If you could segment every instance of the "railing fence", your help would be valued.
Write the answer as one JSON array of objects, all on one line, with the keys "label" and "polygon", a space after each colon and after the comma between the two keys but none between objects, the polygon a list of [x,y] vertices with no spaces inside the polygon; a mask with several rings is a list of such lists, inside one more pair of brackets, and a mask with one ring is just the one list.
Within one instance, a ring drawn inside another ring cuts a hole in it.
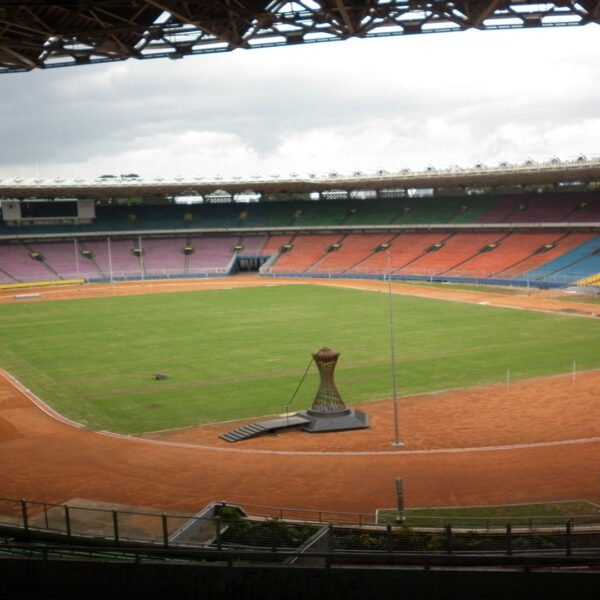
[{"label": "railing fence", "polygon": [[197,515],[164,513],[157,510],[126,510],[95,506],[60,505],[23,500],[0,499],[0,533],[20,531],[26,539],[61,538],[73,543],[89,542],[93,544],[140,545],[164,548],[226,550],[235,549],[281,551],[296,551],[310,546],[312,540],[327,538],[327,550],[332,553],[389,553],[496,554],[507,556],[536,553],[569,556],[578,553],[600,553],[600,516],[548,517],[518,517],[509,522],[501,518],[468,518],[420,517],[396,518],[393,513],[382,519],[381,515],[344,513],[251,505],[214,504]]}]

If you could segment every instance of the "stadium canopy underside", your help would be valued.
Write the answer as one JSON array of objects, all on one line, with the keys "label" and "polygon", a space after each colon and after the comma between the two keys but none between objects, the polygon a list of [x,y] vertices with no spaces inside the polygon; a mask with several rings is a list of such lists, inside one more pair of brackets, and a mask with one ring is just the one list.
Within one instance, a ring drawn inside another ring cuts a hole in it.
[{"label": "stadium canopy underside", "polygon": [[582,25],[600,21],[600,0],[557,0],[545,3],[514,0],[305,0],[294,2],[271,0],[102,0],[94,2],[79,0],[64,2],[33,0],[29,2],[0,2],[0,73],[114,61],[166,57],[175,59],[190,55],[223,52],[234,50],[342,40],[354,37],[380,37],[411,34],[460,31],[476,28],[481,30]]}]

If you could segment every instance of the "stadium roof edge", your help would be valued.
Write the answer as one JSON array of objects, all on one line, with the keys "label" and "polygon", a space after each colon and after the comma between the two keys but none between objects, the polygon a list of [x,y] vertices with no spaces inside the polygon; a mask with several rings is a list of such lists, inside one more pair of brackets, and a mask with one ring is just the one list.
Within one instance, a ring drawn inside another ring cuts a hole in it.
[{"label": "stadium roof edge", "polygon": [[333,172],[326,175],[292,176],[285,178],[279,176],[224,179],[220,177],[210,178],[191,178],[177,177],[170,179],[159,177],[151,179],[110,177],[91,181],[79,179],[0,179],[0,199],[45,198],[92,198],[99,199],[134,195],[138,197],[163,196],[200,196],[217,192],[234,195],[252,192],[259,194],[318,193],[335,190],[350,191],[374,191],[390,189],[477,189],[507,186],[548,185],[600,182],[600,158],[587,159],[580,157],[571,161],[554,160],[543,163],[528,162],[518,165],[505,165],[490,167],[479,165],[472,168],[428,169],[414,172],[406,169],[396,173],[381,170],[374,174],[340,174]]}]

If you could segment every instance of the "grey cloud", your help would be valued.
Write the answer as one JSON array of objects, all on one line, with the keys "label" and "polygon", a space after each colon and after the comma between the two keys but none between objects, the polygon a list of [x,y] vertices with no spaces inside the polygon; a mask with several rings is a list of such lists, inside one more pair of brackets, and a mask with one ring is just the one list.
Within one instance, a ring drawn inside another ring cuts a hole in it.
[{"label": "grey cloud", "polygon": [[[327,128],[353,129],[370,126],[375,119],[383,131],[387,127],[405,146],[418,138],[422,123],[436,118],[450,125],[459,125],[484,152],[490,139],[497,139],[491,133],[510,122],[518,126],[534,123],[542,130],[549,130],[562,121],[597,117],[600,101],[598,52],[578,55],[577,70],[570,82],[572,93],[565,93],[559,77],[553,81],[542,72],[538,77],[534,66],[543,70],[544,62],[535,65],[505,64],[493,57],[473,56],[470,66],[463,63],[469,52],[468,38],[456,33],[456,44],[440,40],[396,40],[378,45],[371,41],[308,48],[239,52],[224,55],[189,57],[180,62],[154,61],[124,63],[4,76],[0,78],[0,137],[9,142],[0,145],[0,168],[4,165],[86,161],[100,155],[116,155],[126,151],[137,137],[151,139],[158,134],[209,131],[235,134],[262,157],[272,155],[288,135]],[[534,73],[519,84],[511,80],[522,71],[522,66]],[[424,48],[441,48],[444,55],[418,53]],[[498,39],[484,33],[482,38],[491,48]],[[573,52],[571,48],[569,56],[556,68],[568,69]],[[402,48],[407,54],[389,55],[390,48]],[[451,148],[446,163],[453,163]]]}]

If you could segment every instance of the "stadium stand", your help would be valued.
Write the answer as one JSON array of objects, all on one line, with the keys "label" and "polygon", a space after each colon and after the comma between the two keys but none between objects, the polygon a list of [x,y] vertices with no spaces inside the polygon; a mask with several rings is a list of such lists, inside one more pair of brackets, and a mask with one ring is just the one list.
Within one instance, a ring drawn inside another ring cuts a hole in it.
[{"label": "stadium stand", "polygon": [[579,205],[575,212],[570,216],[569,221],[572,222],[600,222],[600,202],[594,201],[594,196],[579,194],[578,198],[579,200]]},{"label": "stadium stand", "polygon": [[[16,283],[18,280],[8,273],[0,268],[0,284],[7,284]],[[4,247],[0,246],[0,253],[2,252],[3,248]]]},{"label": "stadium stand", "polygon": [[553,282],[551,281],[566,282],[575,282],[600,272],[600,236],[594,234],[594,237],[575,248],[538,268],[523,274],[529,279],[536,281]]},{"label": "stadium stand", "polygon": [[46,281],[59,279],[55,272],[48,268],[41,254],[37,260],[31,256],[35,251],[27,245],[19,243],[20,244],[3,244],[1,248],[0,257],[0,270],[17,281]]},{"label": "stadium stand", "polygon": [[552,244],[548,244],[541,246],[531,255],[523,260],[517,265],[519,274],[521,274],[544,265],[548,263],[557,257],[575,248],[594,237],[594,234],[588,233],[574,232],[576,233],[569,233]]},{"label": "stadium stand", "polygon": [[441,243],[450,235],[446,233],[414,233],[408,232],[399,234],[392,239],[389,243],[390,247],[369,256],[352,270],[353,273],[376,273],[397,272],[397,270],[407,266],[415,260],[427,252],[427,250],[436,244]]},{"label": "stadium stand", "polygon": [[234,247],[240,243],[239,236],[206,236],[202,237],[190,237],[190,245],[193,249],[193,253],[188,256],[189,261],[186,274],[202,274],[215,273],[224,274],[228,271],[228,267],[234,257]]},{"label": "stadium stand", "polygon": [[511,268],[513,274],[519,273],[517,265],[533,254],[541,247],[547,244],[553,243],[565,234],[555,233],[528,233],[514,233],[501,236],[486,249],[481,251],[472,258],[461,265],[460,270],[462,276],[483,278],[488,277],[511,277]]},{"label": "stadium stand", "polygon": [[267,255],[263,250],[264,244],[265,246],[266,236],[244,236],[240,241],[241,250],[240,251],[240,255],[258,255],[262,256]]},{"label": "stadium stand", "polygon": [[511,221],[510,217],[518,210],[520,205],[525,205],[525,203],[522,196],[518,197],[512,196],[506,196],[495,200],[491,206],[477,218],[477,223],[498,223]]},{"label": "stadium stand", "polygon": [[29,245],[33,250],[41,254],[47,267],[56,274],[59,279],[81,278],[88,278],[97,276],[97,270],[92,263],[81,255],[79,245],[73,241],[67,242],[33,242]]},{"label": "stadium stand", "polygon": [[[112,204],[109,199],[97,204],[94,222],[82,224],[59,222],[34,226],[29,221],[19,227],[0,222],[0,282],[43,281],[82,277],[91,281],[106,279],[224,274],[241,270],[256,270],[264,264],[263,273],[379,275],[390,270],[397,276],[418,276],[450,278],[525,278],[529,281],[569,283],[600,273],[593,243],[593,228],[600,220],[600,194],[595,191],[569,191],[549,193],[409,197],[386,189],[368,198],[346,197],[313,200],[268,198],[260,202],[234,202],[218,197],[219,201],[193,204],[153,203]],[[532,225],[524,231],[516,231],[512,224]],[[587,231],[573,227],[577,224],[591,224]],[[543,224],[552,224],[553,229],[537,230]],[[282,247],[290,244],[288,251],[280,253]],[[77,232],[77,242],[69,234]]]},{"label": "stadium stand", "polygon": [[277,273],[301,273],[306,271],[327,253],[330,246],[341,241],[344,236],[339,234],[314,234],[298,236],[294,239],[292,248],[288,251],[281,254],[272,268],[272,272]]},{"label": "stadium stand", "polygon": [[[466,262],[490,244],[497,242],[501,235],[497,233],[461,233],[452,235],[444,241],[439,250],[427,252],[410,264],[410,272],[414,273],[438,275],[457,269]],[[406,267],[403,272],[408,273]]]},{"label": "stadium stand", "polygon": [[310,268],[308,272],[331,273],[342,273],[350,270],[365,260],[375,252],[378,247],[390,241],[393,235],[386,233],[381,234],[377,233],[364,233],[360,234],[349,234],[342,241],[340,247],[329,252],[323,256],[321,260]]},{"label": "stadium stand", "polygon": [[446,198],[419,198],[405,204],[402,215],[394,221],[394,223],[407,225],[414,224],[441,223],[446,223],[450,222],[460,214],[463,214],[460,206],[455,199],[449,200]]},{"label": "stadium stand", "polygon": [[184,267],[184,254],[183,249],[185,245],[185,240],[181,238],[163,238],[161,239],[142,239],[141,246],[143,250],[143,255],[141,260],[145,275],[149,276],[156,275],[165,275],[182,274]]},{"label": "stadium stand", "polygon": [[106,239],[102,241],[86,242],[86,248],[91,251],[100,270],[106,277],[119,278],[135,277],[139,278],[143,277],[143,272],[141,267],[140,260],[133,252],[138,243],[131,240],[108,240]]},{"label": "stadium stand", "polygon": [[577,199],[570,195],[558,196],[544,194],[534,197],[525,197],[519,204],[519,210],[513,212],[509,221],[516,223],[527,223],[558,222],[566,220],[576,211],[579,204]]},{"label": "stadium stand", "polygon": [[280,250],[282,246],[292,243],[294,237],[290,235],[272,235],[267,238],[262,249],[262,253],[267,256],[271,256],[277,254]]}]

